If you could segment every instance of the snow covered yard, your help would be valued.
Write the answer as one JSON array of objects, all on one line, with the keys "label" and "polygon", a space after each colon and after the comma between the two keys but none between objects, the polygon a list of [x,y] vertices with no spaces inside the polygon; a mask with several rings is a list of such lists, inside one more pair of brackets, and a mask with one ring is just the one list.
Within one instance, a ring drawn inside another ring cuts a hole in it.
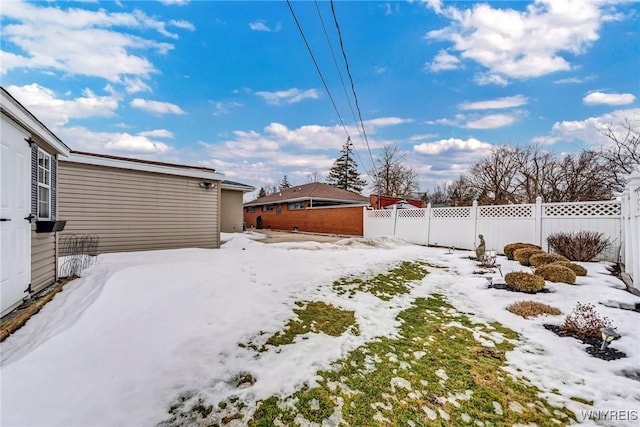
[{"label": "snow covered yard", "polygon": [[[283,243],[264,245],[247,234],[230,235],[220,250],[193,249],[104,255],[23,327],[1,345],[1,425],[110,426],[171,425],[206,420],[205,425],[264,425],[277,420],[286,424],[315,422],[336,425],[341,418],[355,425],[387,424],[422,425],[437,422],[447,425],[504,425],[532,419],[539,425],[565,424],[636,425],[640,401],[640,383],[622,374],[640,370],[640,313],[604,306],[600,302],[637,303],[640,299],[624,292],[622,283],[607,273],[605,264],[583,263],[589,273],[574,285],[547,283],[550,293],[529,295],[488,288],[485,277],[472,274],[477,268],[467,252],[448,254],[446,249],[415,246],[391,239],[350,239],[335,243]],[[543,328],[544,323],[560,324],[577,302],[594,303],[598,312],[610,318],[623,338],[612,344],[629,357],[608,362],[588,356],[579,340],[559,337]],[[506,305],[523,299],[543,302],[561,309],[564,315],[525,319],[505,310]],[[336,334],[318,333],[328,326],[303,320],[310,307],[335,315],[333,323],[346,322]],[[527,268],[500,258],[503,273]],[[422,269],[427,275],[415,281],[414,274]],[[278,338],[281,345],[267,345],[272,336]],[[311,332],[286,335],[295,328]],[[589,414],[598,420],[584,420]]]}]

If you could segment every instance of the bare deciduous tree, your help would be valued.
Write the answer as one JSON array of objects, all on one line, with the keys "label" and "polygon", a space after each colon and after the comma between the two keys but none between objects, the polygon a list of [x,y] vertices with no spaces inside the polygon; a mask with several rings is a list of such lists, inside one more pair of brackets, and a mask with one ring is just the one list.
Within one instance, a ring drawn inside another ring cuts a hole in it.
[{"label": "bare deciduous tree", "polygon": [[412,168],[403,164],[405,155],[400,153],[397,146],[386,146],[377,160],[375,169],[372,173],[374,182],[374,188],[375,192],[383,195],[395,197],[406,197],[410,196],[418,191],[417,174]]},{"label": "bare deciduous tree", "polygon": [[638,130],[638,126],[633,124],[631,120],[626,119],[621,130],[617,130],[611,125],[602,131],[602,135],[606,137],[610,140],[611,144],[601,148],[599,154],[609,166],[609,170],[615,183],[614,191],[619,192],[624,189],[626,182],[626,176],[630,174],[635,170],[640,169],[640,134]]}]

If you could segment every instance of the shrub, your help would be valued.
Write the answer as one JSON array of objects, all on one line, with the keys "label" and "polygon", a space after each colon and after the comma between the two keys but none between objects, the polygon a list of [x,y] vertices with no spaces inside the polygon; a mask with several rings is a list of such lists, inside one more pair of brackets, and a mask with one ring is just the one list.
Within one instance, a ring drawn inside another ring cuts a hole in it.
[{"label": "shrub", "polygon": [[514,260],[514,257],[513,252],[517,249],[523,248],[526,247],[533,247],[538,249],[542,249],[540,247],[534,244],[530,243],[527,243],[517,242],[515,243],[511,243],[504,246],[503,251],[506,257],[511,260]]},{"label": "shrub", "polygon": [[559,261],[568,261],[568,259],[562,255],[558,254],[550,253],[537,253],[532,255],[529,259],[530,264],[536,267],[546,264],[548,264]]},{"label": "shrub", "polygon": [[547,239],[548,244],[551,249],[573,261],[581,261],[586,262],[591,261],[605,249],[610,245],[610,239],[605,237],[604,233],[588,231],[580,231],[575,233],[566,233],[560,232],[549,235]]},{"label": "shrub", "polygon": [[561,329],[580,338],[590,338],[601,339],[601,333],[600,328],[606,327],[611,329],[612,323],[607,317],[603,317],[596,312],[594,306],[590,304],[585,304],[577,303],[576,307],[573,310],[565,319]]},{"label": "shrub", "polygon": [[540,249],[533,247],[523,247],[525,248],[516,249],[513,254],[515,260],[519,262],[521,265],[528,266],[530,265],[530,257],[534,254],[541,253],[545,252]]},{"label": "shrub", "polygon": [[586,276],[587,274],[587,269],[577,264],[570,261],[557,261],[551,264],[556,264],[561,265],[571,269],[576,275],[577,276]]},{"label": "shrub", "polygon": [[570,284],[574,284],[576,279],[576,274],[569,268],[561,265],[548,264],[542,265],[535,270],[534,274],[542,277],[546,280],[554,282],[558,282]]},{"label": "shrub", "polygon": [[534,301],[526,301],[522,300],[514,303],[506,307],[507,310],[524,318],[535,317],[545,314],[556,315],[562,314],[558,308],[538,302]]},{"label": "shrub", "polygon": [[512,288],[518,291],[533,293],[540,291],[544,287],[545,283],[544,278],[532,274],[527,272],[518,271],[516,272],[511,272],[506,274],[504,278],[506,283]]}]

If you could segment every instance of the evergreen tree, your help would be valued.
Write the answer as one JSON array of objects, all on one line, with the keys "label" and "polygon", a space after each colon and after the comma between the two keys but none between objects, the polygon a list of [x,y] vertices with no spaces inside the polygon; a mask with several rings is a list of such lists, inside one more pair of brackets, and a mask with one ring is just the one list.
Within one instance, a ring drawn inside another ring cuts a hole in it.
[{"label": "evergreen tree", "polygon": [[341,150],[341,156],[337,159],[335,161],[327,177],[326,182],[329,184],[341,189],[361,193],[367,182],[366,180],[360,177],[360,174],[357,169],[358,167],[354,157],[353,146],[349,136],[346,141]]},{"label": "evergreen tree", "polygon": [[282,180],[279,186],[280,191],[290,188],[291,186],[290,181],[289,183],[287,175],[284,175]]},{"label": "evergreen tree", "polygon": [[267,195],[267,193],[264,187],[261,187],[258,194],[258,198],[266,197]]}]

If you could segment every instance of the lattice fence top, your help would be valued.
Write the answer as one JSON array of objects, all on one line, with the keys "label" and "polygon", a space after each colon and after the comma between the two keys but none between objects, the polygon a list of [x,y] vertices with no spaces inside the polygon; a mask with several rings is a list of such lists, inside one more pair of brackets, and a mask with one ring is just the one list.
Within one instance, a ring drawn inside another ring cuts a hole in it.
[{"label": "lattice fence top", "polygon": [[479,217],[484,218],[532,218],[534,213],[533,205],[498,205],[496,206],[479,206]]},{"label": "lattice fence top", "polygon": [[448,207],[446,208],[432,208],[432,218],[471,218],[471,207]]},{"label": "lattice fence top", "polygon": [[383,219],[392,218],[392,210],[367,210],[366,212],[365,210],[366,216],[367,218],[372,219]]},{"label": "lattice fence top", "polygon": [[605,217],[619,217],[621,214],[621,204],[618,202],[589,202],[585,203],[555,204],[543,205],[543,215],[549,217],[569,217],[574,216]]},{"label": "lattice fence top", "polygon": [[426,209],[402,209],[397,211],[397,217],[400,218],[409,218],[422,219],[426,218]]}]

